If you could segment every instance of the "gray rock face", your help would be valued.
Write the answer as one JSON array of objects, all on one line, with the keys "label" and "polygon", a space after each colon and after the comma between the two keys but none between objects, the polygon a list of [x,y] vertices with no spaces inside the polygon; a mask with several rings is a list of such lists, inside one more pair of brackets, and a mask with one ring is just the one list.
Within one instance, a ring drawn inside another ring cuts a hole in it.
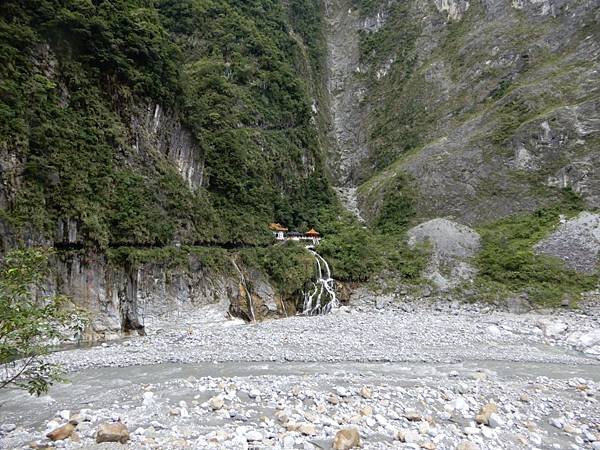
[{"label": "gray rock face", "polygon": [[176,116],[166,111],[158,104],[153,105],[149,104],[145,107],[139,107],[131,119],[131,129],[134,148],[139,152],[145,152],[158,151],[170,158],[175,164],[180,174],[187,182],[190,188],[194,189],[202,186],[204,171],[204,157],[190,132],[183,127]]},{"label": "gray rock face", "polygon": [[[361,68],[365,89],[367,144],[368,150],[363,165],[371,177],[360,189],[359,205],[367,221],[378,214],[382,192],[399,172],[407,172],[414,181],[418,195],[417,210],[421,217],[451,216],[461,223],[472,225],[496,220],[516,212],[531,211],[556,201],[562,188],[567,187],[581,195],[591,209],[600,206],[600,154],[597,150],[600,137],[600,95],[596,87],[600,81],[600,42],[589,26],[600,21],[598,1],[574,3],[558,0],[530,1],[526,0],[473,2],[457,0],[432,0],[428,2],[382,1],[374,3],[388,13],[389,18],[378,32],[386,44],[374,48]],[[371,161],[377,161],[383,147],[390,164],[374,170]],[[407,41],[405,29],[413,26],[419,28],[413,40]],[[557,59],[549,61],[547,52]],[[406,140],[413,141],[407,149]]]},{"label": "gray rock face", "polygon": [[596,328],[588,331],[576,331],[569,335],[567,342],[578,350],[593,356],[600,356],[600,328]]},{"label": "gray rock face", "polygon": [[549,236],[534,247],[537,252],[557,257],[564,261],[565,265],[579,272],[589,274],[597,273],[600,260],[600,214],[586,212],[582,212],[579,216],[567,221],[561,225]]},{"label": "gray rock face", "polygon": [[364,223],[365,221],[358,206],[357,199],[357,189],[354,187],[339,187],[335,189],[335,190],[338,197],[344,206],[349,212],[353,214],[360,223]]},{"label": "gray rock face", "polygon": [[529,302],[526,293],[516,297],[509,298],[506,303],[507,308],[510,313],[517,314],[523,314],[529,312],[532,308]]},{"label": "gray rock face", "polygon": [[19,174],[21,173],[23,163],[17,155],[11,152],[3,150],[0,154],[0,208],[7,208],[11,203],[13,201],[20,184],[19,179]]},{"label": "gray rock face", "polygon": [[255,271],[253,279],[254,279],[254,291],[255,295],[260,299],[259,302],[263,305],[265,309],[264,313],[266,315],[270,313],[277,313],[278,307],[277,295],[272,286],[266,281],[262,275]]},{"label": "gray rock face", "polygon": [[[329,97],[331,151],[329,157],[329,165],[338,185],[351,185],[356,177],[356,173],[360,168],[360,164],[367,156],[365,120],[360,105],[366,90],[356,75],[360,70],[359,30],[361,23],[358,13],[351,0],[325,0],[325,9],[328,35],[327,46],[327,89]],[[365,21],[364,26],[376,28],[383,18],[378,21]]]},{"label": "gray rock face", "polygon": [[599,152],[591,152],[589,147],[597,137],[600,118],[598,111],[598,99],[584,101],[578,105],[559,107],[518,129],[511,142],[511,146],[515,151],[515,169],[545,176],[545,185],[555,188],[569,188],[582,196],[590,207],[600,207],[600,201],[600,156]]},{"label": "gray rock face", "polygon": [[[210,305],[207,314],[216,314],[223,318],[230,312],[244,318],[248,318],[246,295],[240,280],[234,272],[223,274],[204,268],[199,260],[191,258],[188,267],[172,270],[165,264],[158,262],[142,264],[135,268],[125,265],[109,264],[105,257],[94,253],[59,254],[54,263],[54,278],[49,281],[48,291],[65,294],[90,314],[91,325],[85,338],[115,339],[125,334],[152,332],[166,320],[179,320],[188,313],[197,312]],[[285,316],[296,312],[293,305],[285,305],[268,282],[261,274],[250,271],[250,280],[252,287],[252,299],[258,318]]]},{"label": "gray rock face", "polygon": [[55,237],[55,242],[60,243],[69,243],[67,244],[82,243],[82,238],[79,233],[77,221],[69,218],[58,220]]},{"label": "gray rock face", "polygon": [[109,264],[103,256],[92,254],[68,254],[58,256],[55,265],[55,275],[54,284],[51,289],[67,295],[74,300],[76,304],[91,313],[91,338],[114,339],[125,333],[140,332],[151,329],[156,319],[183,314],[188,310],[211,304],[222,304],[224,314],[229,306],[230,299],[235,298],[236,280],[216,276],[205,270],[183,270],[173,273],[160,263],[144,264],[136,268]]},{"label": "gray rock face", "polygon": [[477,232],[468,227],[446,219],[433,219],[408,230],[409,246],[420,244],[429,245],[431,249],[430,260],[425,272],[424,276],[432,281],[439,289],[443,290],[453,287],[466,280],[472,279],[477,271],[470,265],[469,261],[477,252],[480,246],[480,237]]},{"label": "gray rock face", "polygon": [[469,7],[469,2],[465,0],[433,0],[434,3],[439,12],[445,12],[448,14],[448,18],[452,20],[460,20]]}]

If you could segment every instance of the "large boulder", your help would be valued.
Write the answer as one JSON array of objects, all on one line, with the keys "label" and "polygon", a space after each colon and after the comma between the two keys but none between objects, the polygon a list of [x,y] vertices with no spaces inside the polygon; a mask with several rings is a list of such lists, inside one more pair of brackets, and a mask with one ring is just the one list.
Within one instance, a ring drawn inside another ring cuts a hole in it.
[{"label": "large boulder", "polygon": [[545,254],[559,258],[564,261],[566,266],[579,272],[587,274],[591,274],[598,273],[598,264],[600,261],[600,214],[587,212],[583,212],[576,217],[563,223],[549,236],[537,244],[534,248],[538,253]]},{"label": "large boulder", "polygon": [[480,247],[480,237],[478,233],[468,227],[446,219],[437,218],[423,223],[409,230],[408,235],[408,242],[411,247],[421,244],[429,246],[431,251],[428,265],[425,270],[424,277],[432,281],[439,290],[447,290],[473,278],[477,271],[470,263],[470,259],[476,254]]},{"label": "large boulder", "polygon": [[489,425],[490,418],[493,414],[497,412],[497,405],[493,403],[488,403],[481,408],[475,419],[478,424],[482,424]]},{"label": "large boulder", "polygon": [[71,420],[64,425],[59,427],[48,433],[47,433],[46,437],[53,441],[58,441],[63,440],[68,438],[72,435],[78,424],[77,420]]},{"label": "large boulder", "polygon": [[513,314],[523,314],[531,311],[532,307],[528,299],[528,294],[520,294],[520,295],[507,299],[506,304],[508,311]]},{"label": "large boulder", "polygon": [[124,444],[129,440],[129,432],[127,428],[123,423],[119,422],[112,423],[104,423],[100,424],[98,431],[96,435],[96,443],[111,442],[118,442]]},{"label": "large boulder", "polygon": [[588,331],[576,331],[570,334],[567,340],[568,343],[578,350],[590,355],[600,358],[600,328],[596,328]]},{"label": "large boulder", "polygon": [[346,428],[338,431],[335,436],[332,446],[333,450],[347,450],[361,447],[360,436],[357,430],[353,428]]},{"label": "large boulder", "polygon": [[545,318],[538,320],[537,325],[542,331],[545,337],[557,337],[564,333],[568,328],[567,324],[559,321]]}]

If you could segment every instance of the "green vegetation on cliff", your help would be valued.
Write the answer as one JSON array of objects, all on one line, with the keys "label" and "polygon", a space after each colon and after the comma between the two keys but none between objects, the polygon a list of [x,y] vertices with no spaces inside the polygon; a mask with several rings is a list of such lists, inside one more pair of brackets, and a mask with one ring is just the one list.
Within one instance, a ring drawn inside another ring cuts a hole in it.
[{"label": "green vegetation on cliff", "polygon": [[138,248],[124,247],[120,247],[107,250],[108,261],[113,265],[123,267],[136,268],[149,263],[161,265],[168,270],[179,271],[179,270],[196,271],[204,269],[223,274],[233,274],[234,270],[231,263],[229,250],[217,247],[204,247],[182,246],[180,247]]},{"label": "green vegetation on cliff", "polygon": [[519,214],[505,218],[499,221],[481,226],[479,230],[482,238],[482,249],[475,259],[479,272],[476,282],[484,298],[501,299],[512,294],[526,293],[532,302],[552,306],[560,306],[562,299],[576,300],[581,292],[593,290],[598,281],[597,277],[583,275],[566,268],[563,262],[556,258],[539,254],[534,251],[534,245],[549,235],[559,223],[560,215],[572,216],[581,211],[584,205],[580,198],[572,193],[565,193],[563,202],[555,206],[538,210],[531,214]]},{"label": "green vegetation on cliff", "polygon": [[227,270],[233,246],[247,264],[266,274],[286,296],[299,290],[315,268],[309,254],[296,246],[266,247],[274,242],[266,224],[275,221],[302,232],[313,225],[326,236],[320,248],[339,280],[368,281],[385,272],[415,282],[426,263],[422,252],[407,249],[405,231],[420,220],[446,216],[481,229],[484,246],[478,261],[481,283],[510,291],[527,290],[532,298],[553,300],[589,286],[589,280],[564,271],[552,260],[534,254],[531,248],[563,210],[549,207],[563,195],[557,185],[579,182],[583,196],[595,191],[596,104],[594,55],[587,47],[598,33],[581,3],[555,17],[538,14],[536,3],[518,9],[507,3],[488,8],[479,0],[450,16],[433,3],[368,0],[351,0],[369,30],[359,30],[360,70],[344,68],[362,87],[356,114],[364,114],[367,151],[353,182],[361,182],[359,202],[369,229],[343,215],[332,191],[323,160],[329,124],[322,1],[310,0],[285,1],[270,0],[4,0],[0,5],[0,224],[4,244],[55,242],[72,251],[86,246],[99,250],[115,263],[133,266],[152,261],[179,268],[193,259],[203,267]]},{"label": "green vegetation on cliff", "polygon": [[240,252],[244,266],[249,267],[258,268],[268,278],[283,297],[290,297],[294,295],[299,298],[307,282],[314,280],[315,274],[315,261],[312,255],[309,254],[303,246],[293,242],[287,242],[287,243],[269,247],[245,249]]},{"label": "green vegetation on cliff", "polygon": [[353,216],[341,214],[324,222],[321,227],[325,236],[318,248],[319,253],[329,261],[335,278],[339,280],[357,282],[373,281],[382,275],[410,283],[420,283],[420,275],[426,264],[426,254],[420,249],[410,249],[407,244],[406,229],[415,215],[410,206],[410,190],[389,190],[389,200],[402,197],[397,205],[391,206],[381,215],[379,225],[368,228],[357,223]]},{"label": "green vegetation on cliff", "polygon": [[167,271],[177,272],[197,272],[203,270],[209,273],[236,278],[240,276],[234,266],[234,261],[241,262],[240,266],[242,270],[250,271],[257,270],[270,282],[280,295],[287,297],[297,296],[303,289],[306,282],[314,280],[315,274],[315,261],[313,256],[307,252],[303,245],[295,242],[286,242],[271,246],[242,248],[238,249],[227,249],[216,247],[196,247],[192,246],[149,248],[136,248],[122,247],[107,250],[109,262],[118,267],[124,267],[135,270],[146,264],[161,266]]},{"label": "green vegetation on cliff", "polygon": [[[389,15],[384,26],[375,32],[361,31],[360,38],[361,63],[369,68],[365,76],[369,86],[375,96],[382,96],[385,101],[373,102],[368,125],[370,144],[370,153],[369,158],[370,166],[377,170],[387,167],[401,154],[422,143],[422,130],[431,122],[424,99],[426,86],[415,72],[417,61],[417,50],[416,43],[421,31],[418,23],[411,15],[409,3],[402,2],[389,6]],[[374,14],[375,1],[362,1],[363,14]],[[380,82],[382,71],[386,74]]]},{"label": "green vegetation on cliff", "polygon": [[[3,162],[6,209],[2,216],[13,228],[42,234],[53,240],[59,220],[73,219],[78,225],[78,239],[93,246],[214,242],[265,243],[271,238],[264,225],[274,220],[298,227],[313,222],[322,208],[330,206],[333,198],[325,176],[315,129],[311,122],[310,100],[305,82],[298,74],[298,43],[289,35],[288,13],[279,1],[259,0],[248,2],[217,0],[170,1],[126,0],[111,1],[9,0],[0,5],[0,151],[9,158]],[[143,133],[160,135],[162,124],[137,127],[156,104],[188,130],[192,138],[188,146],[202,173],[202,185],[191,187],[176,169],[180,162],[168,155],[160,137],[138,144]],[[319,26],[319,9],[293,7],[295,26]],[[313,29],[301,30],[308,37]]]},{"label": "green vegetation on cliff", "polygon": [[418,249],[410,249],[406,243],[406,238],[403,233],[391,234],[374,233],[359,226],[352,227],[345,227],[336,234],[324,240],[319,247],[320,254],[327,259],[332,267],[334,277],[339,280],[356,282],[373,281],[383,274],[387,278],[399,279],[404,282],[420,284],[420,275],[426,264],[426,254]]}]

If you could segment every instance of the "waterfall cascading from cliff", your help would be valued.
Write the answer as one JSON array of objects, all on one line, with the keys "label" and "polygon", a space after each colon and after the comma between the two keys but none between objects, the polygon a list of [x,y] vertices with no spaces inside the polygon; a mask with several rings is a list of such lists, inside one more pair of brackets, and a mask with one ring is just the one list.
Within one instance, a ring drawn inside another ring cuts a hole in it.
[{"label": "waterfall cascading from cliff", "polygon": [[304,301],[302,315],[312,315],[327,314],[339,306],[339,302],[335,293],[335,290],[333,285],[334,281],[331,277],[330,267],[325,259],[315,251],[310,248],[306,248],[315,258],[317,265],[317,278],[313,286],[312,292],[304,292]]}]

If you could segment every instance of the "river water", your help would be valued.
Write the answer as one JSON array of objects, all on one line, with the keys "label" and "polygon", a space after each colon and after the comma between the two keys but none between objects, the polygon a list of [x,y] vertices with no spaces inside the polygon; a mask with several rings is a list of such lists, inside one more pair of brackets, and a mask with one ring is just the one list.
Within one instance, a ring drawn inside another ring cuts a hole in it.
[{"label": "river water", "polygon": [[0,408],[3,422],[14,422],[29,426],[40,426],[59,409],[78,410],[91,405],[95,408],[108,407],[116,401],[126,402],[127,392],[135,386],[156,385],[177,379],[213,377],[224,378],[236,378],[268,376],[273,377],[312,377],[318,375],[327,375],[331,386],[323,386],[324,390],[344,383],[350,377],[358,377],[366,384],[383,384],[392,379],[399,385],[407,387],[424,383],[441,383],[452,373],[460,375],[484,371],[492,374],[499,379],[508,382],[530,379],[541,376],[557,380],[578,377],[600,382],[600,371],[596,365],[571,366],[559,364],[530,363],[499,361],[471,361],[458,364],[372,363],[329,363],[317,362],[313,363],[293,362],[282,363],[262,362],[240,362],[184,364],[163,364],[114,368],[98,368],[85,370],[69,375],[69,383],[54,385],[48,395],[37,398],[18,390],[6,390],[0,393]]}]

